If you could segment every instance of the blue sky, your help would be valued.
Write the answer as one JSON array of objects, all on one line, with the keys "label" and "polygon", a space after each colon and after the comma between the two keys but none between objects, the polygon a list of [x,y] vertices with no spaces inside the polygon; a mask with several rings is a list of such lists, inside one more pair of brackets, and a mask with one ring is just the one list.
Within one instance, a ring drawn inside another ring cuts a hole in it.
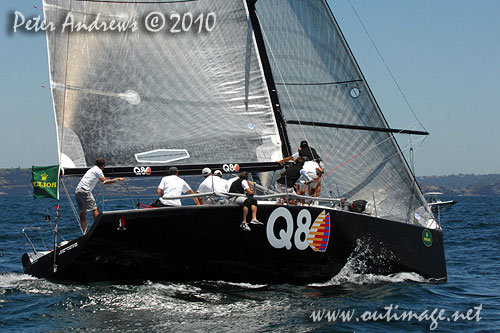
[{"label": "blue sky", "polygon": [[[381,60],[350,5],[354,7],[419,120],[431,134],[424,142],[415,146],[415,170],[417,175],[440,175],[464,173],[500,173],[500,156],[498,148],[500,141],[500,61],[500,0],[358,0],[330,0],[330,5],[369,84],[391,127],[404,128],[415,123],[415,119]],[[32,6],[41,7],[41,0],[1,0],[0,5],[0,107],[2,118],[0,125],[0,168],[37,165],[57,164],[56,138],[52,104],[49,90],[41,87],[49,85],[45,35],[41,33],[12,33],[11,23],[14,9],[29,17],[42,14]],[[397,137],[402,147],[408,142],[408,136]],[[417,136],[411,140],[417,142]]]}]

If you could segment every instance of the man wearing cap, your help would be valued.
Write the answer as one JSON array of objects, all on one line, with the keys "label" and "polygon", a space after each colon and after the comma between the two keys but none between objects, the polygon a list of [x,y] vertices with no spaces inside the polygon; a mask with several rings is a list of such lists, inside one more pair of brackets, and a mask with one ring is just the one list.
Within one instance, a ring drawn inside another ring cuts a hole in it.
[{"label": "man wearing cap", "polygon": [[214,176],[217,176],[222,179],[226,181],[223,177],[223,174],[221,170],[217,170],[214,172]]},{"label": "man wearing cap", "polygon": [[[174,166],[169,168],[167,176],[163,177],[157,189],[157,193],[160,198],[150,205],[154,207],[179,206],[183,206],[180,199],[168,199],[168,197],[174,197],[179,196],[183,193],[195,194],[191,188],[182,178],[178,177],[178,169]],[[197,197],[192,197],[196,205],[201,205]]]},{"label": "man wearing cap", "polygon": [[[197,193],[209,193],[214,192],[219,193],[226,192],[226,181],[219,177],[212,175],[211,169],[206,167],[202,170],[202,174],[205,179],[198,187]],[[218,196],[210,196],[203,198],[199,198],[201,204],[208,204],[225,203],[225,198]],[[218,171],[222,174],[219,169]]]},{"label": "man wearing cap", "polygon": [[321,166],[321,158],[314,148],[313,148],[309,146],[307,141],[305,140],[304,140],[300,142],[300,145],[297,152],[290,156],[283,159],[279,161],[276,162],[280,164],[293,160],[297,160],[300,156],[305,156],[311,161],[315,161],[319,163]]}]

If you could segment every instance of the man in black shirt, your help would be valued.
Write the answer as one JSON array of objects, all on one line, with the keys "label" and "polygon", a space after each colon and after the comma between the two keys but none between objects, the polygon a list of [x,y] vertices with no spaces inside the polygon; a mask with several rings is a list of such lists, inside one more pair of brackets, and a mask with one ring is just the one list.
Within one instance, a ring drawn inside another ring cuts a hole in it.
[{"label": "man in black shirt", "polygon": [[263,224],[262,222],[258,221],[256,217],[257,209],[257,199],[253,198],[254,192],[250,183],[248,180],[248,172],[244,171],[240,173],[239,178],[232,183],[229,190],[229,193],[235,193],[246,194],[246,198],[242,198],[240,197],[236,198],[235,202],[243,205],[243,220],[240,226],[244,231],[249,231],[251,230],[246,221],[249,209],[251,210],[252,214],[252,219],[249,223],[256,224]]},{"label": "man in black shirt", "polygon": [[281,164],[289,161],[293,160],[297,161],[299,157],[306,157],[311,161],[315,161],[319,163],[321,166],[321,158],[314,148],[309,146],[308,141],[304,140],[300,142],[300,145],[297,152],[292,155],[281,160],[276,162]]},{"label": "man in black shirt", "polygon": [[[306,156],[299,156],[295,164],[288,166],[277,181],[277,187],[278,192],[283,193],[294,193],[295,185],[301,176],[302,175],[306,181],[306,185],[313,181],[307,174],[307,173],[302,171],[305,161],[310,159]],[[284,203],[285,199],[286,198],[282,198],[280,203]]]}]

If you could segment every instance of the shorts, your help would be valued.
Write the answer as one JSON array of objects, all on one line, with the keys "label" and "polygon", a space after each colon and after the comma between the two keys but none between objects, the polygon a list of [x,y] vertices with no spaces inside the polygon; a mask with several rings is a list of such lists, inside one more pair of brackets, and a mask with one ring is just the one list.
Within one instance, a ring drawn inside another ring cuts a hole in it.
[{"label": "shorts", "polygon": [[228,199],[226,197],[214,196],[210,196],[208,197],[203,199],[203,203],[205,204],[209,204],[213,205],[220,204],[220,205],[229,203]]},{"label": "shorts", "polygon": [[257,201],[255,198],[251,197],[235,197],[237,198],[233,198],[233,202],[242,206],[249,208],[251,208],[252,205],[257,206]]},{"label": "shorts", "polygon": [[[307,185],[307,188],[313,189],[315,190],[319,184],[320,184],[321,180],[315,180],[313,181]],[[305,180],[302,176],[300,179],[300,183],[299,188],[303,191],[306,187]],[[309,172],[307,173],[310,178],[314,179],[318,177],[316,173]]]},{"label": "shorts", "polygon": [[75,196],[79,209],[80,213],[91,211],[92,211],[98,208],[97,207],[95,200],[91,191],[88,191],[81,188],[77,188],[75,192]]}]

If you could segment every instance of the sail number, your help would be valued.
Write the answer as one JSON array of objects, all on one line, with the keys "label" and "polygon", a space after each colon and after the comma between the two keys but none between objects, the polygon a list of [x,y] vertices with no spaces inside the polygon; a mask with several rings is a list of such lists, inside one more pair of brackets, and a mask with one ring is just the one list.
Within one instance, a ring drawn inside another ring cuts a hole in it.
[{"label": "sail number", "polygon": [[214,30],[217,21],[215,12],[203,13],[196,16],[190,12],[186,12],[182,14],[176,12],[172,12],[167,16],[160,12],[151,12],[144,18],[144,24],[146,29],[151,32],[157,32],[165,30],[171,33],[179,33],[192,31],[197,31],[197,33],[210,32]]}]

